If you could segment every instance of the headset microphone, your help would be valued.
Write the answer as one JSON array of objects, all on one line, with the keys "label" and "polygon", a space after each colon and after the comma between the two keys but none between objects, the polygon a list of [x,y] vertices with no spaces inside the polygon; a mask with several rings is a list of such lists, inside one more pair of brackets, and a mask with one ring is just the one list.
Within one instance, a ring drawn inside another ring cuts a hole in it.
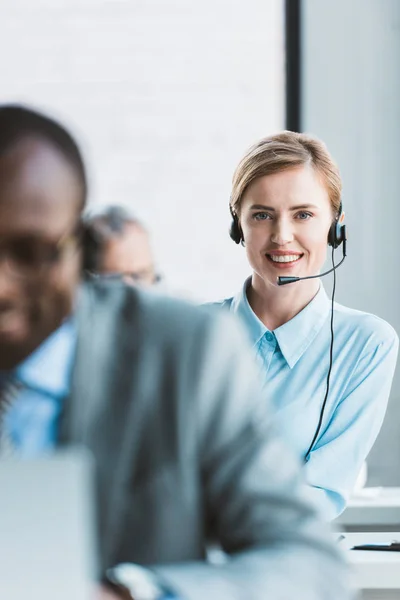
[{"label": "headset microphone", "polygon": [[277,278],[277,285],[281,286],[300,281],[322,277],[331,273],[339,267],[344,261],[347,255],[346,248],[346,232],[345,225],[342,225],[343,237],[342,244],[343,257],[339,263],[332,268],[320,274],[302,277],[281,276]]}]

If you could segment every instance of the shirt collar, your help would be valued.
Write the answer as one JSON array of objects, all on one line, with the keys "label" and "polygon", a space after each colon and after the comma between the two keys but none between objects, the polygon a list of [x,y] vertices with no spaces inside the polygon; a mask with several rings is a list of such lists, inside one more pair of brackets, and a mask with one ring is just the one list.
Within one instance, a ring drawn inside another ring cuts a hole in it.
[{"label": "shirt collar", "polygon": [[31,389],[34,389],[49,395],[63,397],[69,393],[70,385],[70,379],[75,351],[76,339],[76,325],[73,318],[69,318],[54,332],[26,359],[16,368],[15,373],[19,381]]},{"label": "shirt collar", "polygon": [[246,327],[250,335],[250,340],[253,345],[257,345],[268,330],[267,328],[255,314],[250,306],[247,297],[247,289],[251,281],[251,277],[246,279],[242,288],[237,295],[233,298],[231,306],[231,311],[235,313],[246,323]]},{"label": "shirt collar", "polygon": [[[329,314],[330,308],[330,302],[324,289],[322,283],[318,292],[308,305],[294,317],[289,321],[275,330],[274,333],[279,345],[282,354],[290,368],[292,369],[313,341],[321,329]],[[246,292],[252,278],[248,278],[240,292],[233,298],[231,310],[239,315],[245,322],[249,331],[251,342],[256,346],[268,330],[268,329],[260,320],[253,311],[248,301]]]},{"label": "shirt collar", "polygon": [[330,311],[330,302],[324,289],[322,283],[318,292],[308,305],[294,317],[289,321],[275,330],[275,334],[281,351],[290,368],[293,368],[297,362],[314,340],[317,335],[320,331],[328,316]]}]

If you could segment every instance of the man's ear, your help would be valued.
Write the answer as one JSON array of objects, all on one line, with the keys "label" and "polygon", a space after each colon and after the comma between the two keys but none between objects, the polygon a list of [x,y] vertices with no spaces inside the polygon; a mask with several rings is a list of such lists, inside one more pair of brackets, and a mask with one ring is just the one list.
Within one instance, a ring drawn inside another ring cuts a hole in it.
[{"label": "man's ear", "polygon": [[98,269],[99,257],[101,246],[100,241],[94,229],[88,224],[83,221],[82,220],[81,229],[82,264],[83,272],[94,272]]}]

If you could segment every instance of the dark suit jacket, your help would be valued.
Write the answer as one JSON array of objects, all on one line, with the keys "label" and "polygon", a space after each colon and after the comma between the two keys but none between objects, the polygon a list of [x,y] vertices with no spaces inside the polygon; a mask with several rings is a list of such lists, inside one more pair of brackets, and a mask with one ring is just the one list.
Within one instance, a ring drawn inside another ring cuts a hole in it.
[{"label": "dark suit jacket", "polygon": [[[100,282],[86,285],[81,292],[78,314],[79,335],[71,398],[66,406],[61,425],[60,443],[82,443],[92,451],[97,467],[98,512],[100,559],[102,570],[119,562],[134,562],[155,567],[189,600],[262,600],[303,598],[307,600],[344,600],[348,598],[343,562],[307,500],[307,488],[303,485],[298,464],[274,431],[270,407],[261,393],[258,374],[238,325],[227,315],[138,291],[126,286]],[[224,566],[211,566],[205,560],[205,550],[210,537],[217,539],[231,558]]]}]

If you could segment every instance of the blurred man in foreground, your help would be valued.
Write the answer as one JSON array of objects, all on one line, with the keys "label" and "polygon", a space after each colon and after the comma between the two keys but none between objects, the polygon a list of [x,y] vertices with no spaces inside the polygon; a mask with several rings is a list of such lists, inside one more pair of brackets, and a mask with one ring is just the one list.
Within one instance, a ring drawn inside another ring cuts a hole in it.
[{"label": "blurred man in foreground", "polygon": [[[83,444],[93,452],[97,467],[97,501],[100,567],[108,582],[100,598],[142,598],[143,585],[151,586],[146,599],[214,600],[300,598],[307,600],[347,600],[348,596],[344,563],[308,502],[298,465],[274,430],[243,335],[228,315],[215,315],[175,300],[162,298],[119,283],[98,280],[81,286],[81,215],[86,199],[85,171],[78,147],[66,131],[58,124],[25,108],[0,107],[0,379],[4,390],[12,379],[21,386],[18,397],[2,411],[1,435],[19,456],[34,456],[63,444]],[[218,540],[230,558],[225,565],[211,566],[204,561],[209,535]]]},{"label": "blurred man in foreground", "polygon": [[140,222],[132,216],[128,210],[123,207],[115,205],[106,208],[85,217],[85,241],[84,256],[85,268],[92,273],[99,274],[112,278],[123,278],[127,283],[131,283],[146,287],[151,286],[159,281],[159,276],[156,272],[149,234]]}]

